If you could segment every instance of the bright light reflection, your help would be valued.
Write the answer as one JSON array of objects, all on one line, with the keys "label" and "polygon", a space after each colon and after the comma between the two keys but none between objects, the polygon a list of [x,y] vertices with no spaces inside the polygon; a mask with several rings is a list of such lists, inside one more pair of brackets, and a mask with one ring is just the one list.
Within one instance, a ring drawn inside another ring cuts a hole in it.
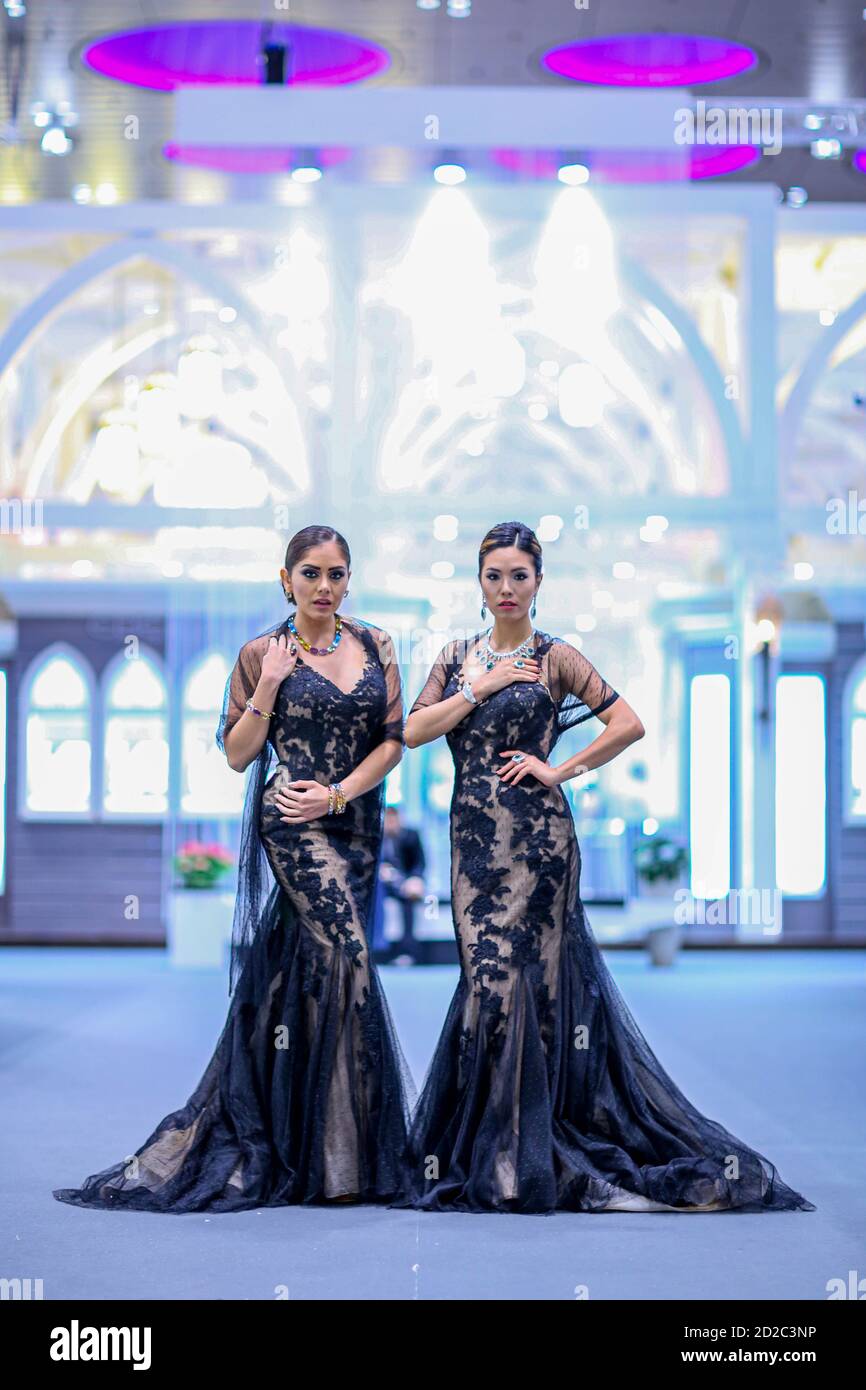
[{"label": "bright light reflection", "polygon": [[776,881],[779,889],[789,895],[808,895],[820,892],[824,888],[826,865],[826,790],[825,693],[824,680],[818,675],[781,675],[776,682],[776,738],[775,742],[776,782]]},{"label": "bright light reflection", "polygon": [[730,680],[725,674],[701,674],[692,678],[690,705],[690,812],[691,892],[697,898],[719,898],[726,896],[730,888],[731,783],[730,754]]}]

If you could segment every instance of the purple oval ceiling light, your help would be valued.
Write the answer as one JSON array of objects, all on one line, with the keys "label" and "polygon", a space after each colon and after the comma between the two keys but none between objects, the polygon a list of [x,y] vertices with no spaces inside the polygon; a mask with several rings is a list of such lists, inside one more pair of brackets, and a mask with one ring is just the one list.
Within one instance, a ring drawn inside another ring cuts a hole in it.
[{"label": "purple oval ceiling light", "polygon": [[540,62],[552,72],[572,80],[596,84],[641,87],[656,87],[701,85],[729,78],[750,70],[758,64],[758,54],[747,46],[717,37],[685,34],[641,33],[598,37],[563,45],[548,51]]},{"label": "purple oval ceiling light", "polygon": [[91,43],[82,51],[82,62],[95,71],[121,82],[166,91],[182,86],[262,84],[263,71],[261,57],[265,36],[268,43],[287,46],[287,83],[329,85],[356,82],[376,75],[391,65],[387,50],[354,34],[293,24],[266,24],[248,20],[209,20],[197,22],[163,24],[117,33]]},{"label": "purple oval ceiling light", "polygon": [[860,173],[866,174],[866,149],[856,150],[852,158],[852,167]]},{"label": "purple oval ceiling light", "polygon": [[[602,151],[581,155],[580,160],[590,169],[591,183],[654,183],[698,180],[732,173],[756,163],[763,155],[759,146],[734,146],[684,150],[680,153],[665,151]],[[502,168],[526,178],[555,179],[563,160],[550,152],[507,149],[491,150],[491,158]]]},{"label": "purple oval ceiling light", "polygon": [[501,168],[526,179],[556,179],[558,169],[564,161],[555,157],[551,152],[524,148],[495,148],[490,151],[490,159]]},{"label": "purple oval ceiling light", "polygon": [[748,167],[760,160],[762,152],[759,146],[732,146],[709,149],[691,150],[682,155],[663,152],[606,151],[587,160],[592,177],[605,182],[618,183],[652,183],[702,179],[726,175]]},{"label": "purple oval ceiling light", "polygon": [[[177,163],[232,174],[270,174],[291,172],[304,159],[310,158],[309,152],[302,152],[290,148],[270,146],[200,146],[168,142],[162,151],[164,157]],[[323,169],[331,168],[349,158],[350,152],[347,148],[315,149],[313,157],[317,166]]]}]

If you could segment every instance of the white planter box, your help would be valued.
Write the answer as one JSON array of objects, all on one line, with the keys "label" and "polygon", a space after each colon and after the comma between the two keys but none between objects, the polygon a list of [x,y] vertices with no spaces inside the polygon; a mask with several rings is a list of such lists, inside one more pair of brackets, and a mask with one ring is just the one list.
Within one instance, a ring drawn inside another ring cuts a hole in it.
[{"label": "white planter box", "polygon": [[662,878],[651,882],[640,878],[640,901],[644,904],[644,912],[655,920],[648,920],[645,941],[652,964],[656,966],[670,966],[674,964],[683,939],[682,927],[677,920],[677,912],[680,906],[680,900],[674,896],[685,887],[684,879],[680,876],[675,879]]},{"label": "white planter box", "polygon": [[686,885],[680,876],[675,879],[663,878],[657,879],[651,882],[644,879],[638,879],[640,898],[667,899],[673,904],[674,900],[674,894]]},{"label": "white planter box", "polygon": [[173,966],[182,967],[223,966],[226,943],[230,941],[235,899],[234,893],[218,889],[194,889],[176,888],[169,893],[167,928],[169,958]]},{"label": "white planter box", "polygon": [[647,935],[646,942],[651,961],[654,966],[671,966],[676,959],[682,940],[682,931],[679,926],[672,924],[668,926],[658,926],[650,929]]}]

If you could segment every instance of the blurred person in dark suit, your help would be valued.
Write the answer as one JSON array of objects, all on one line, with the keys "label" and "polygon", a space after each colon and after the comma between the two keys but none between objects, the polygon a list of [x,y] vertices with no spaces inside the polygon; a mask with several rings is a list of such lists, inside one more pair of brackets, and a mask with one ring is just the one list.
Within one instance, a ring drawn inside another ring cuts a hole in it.
[{"label": "blurred person in dark suit", "polygon": [[[416,829],[402,824],[399,807],[387,806],[384,813],[384,830],[379,868],[379,880],[375,913],[374,952],[376,960],[391,960],[400,965],[416,964],[416,944],[413,931],[413,922],[416,903],[423,899],[425,890],[423,875],[426,863],[422,841]],[[400,903],[403,922],[403,937],[397,942],[384,941],[384,896],[396,898]]]}]

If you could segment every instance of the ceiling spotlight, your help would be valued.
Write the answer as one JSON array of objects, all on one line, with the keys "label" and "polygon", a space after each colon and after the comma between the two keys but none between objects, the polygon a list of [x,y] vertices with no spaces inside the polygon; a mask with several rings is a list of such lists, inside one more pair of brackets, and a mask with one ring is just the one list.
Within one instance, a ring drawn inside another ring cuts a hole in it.
[{"label": "ceiling spotlight", "polygon": [[818,159],[831,159],[840,158],[842,150],[841,142],[836,138],[830,138],[822,137],[811,142],[810,148],[812,156]]},{"label": "ceiling spotlight", "polygon": [[66,155],[72,147],[72,142],[61,125],[51,124],[45,130],[40,142],[42,151],[47,154],[58,156]]},{"label": "ceiling spotlight", "polygon": [[98,185],[95,191],[96,202],[105,205],[116,203],[118,196],[117,191],[114,185],[109,182],[105,182]]},{"label": "ceiling spotlight", "polygon": [[439,8],[442,0],[416,0],[417,7],[422,10],[433,10]]},{"label": "ceiling spotlight", "polygon": [[433,177],[438,183],[451,186],[461,183],[466,180],[466,170],[458,164],[442,164],[435,167],[433,171]]},{"label": "ceiling spotlight", "polygon": [[450,17],[457,18],[465,18],[470,16],[471,12],[471,4],[470,0],[448,0],[447,7],[447,13]]},{"label": "ceiling spotlight", "polygon": [[452,541],[457,538],[459,527],[459,518],[452,514],[447,513],[438,515],[434,518],[433,529],[434,538],[439,541]]},{"label": "ceiling spotlight", "polygon": [[34,124],[40,128],[55,124],[67,128],[78,123],[78,114],[73,110],[68,100],[60,100],[55,107],[50,107],[41,101],[34,102],[31,107],[31,111]]},{"label": "ceiling spotlight", "polygon": [[808,200],[808,193],[804,188],[797,186],[792,186],[787,190],[786,197],[786,201],[790,207],[802,207]]},{"label": "ceiling spotlight", "polygon": [[825,121],[825,116],[815,113],[808,113],[804,119],[804,125],[807,130],[820,130]]},{"label": "ceiling spotlight", "polygon": [[295,182],[305,184],[316,182],[322,178],[322,170],[315,166],[300,166],[292,171],[291,177]]},{"label": "ceiling spotlight", "polygon": [[58,103],[56,109],[49,108],[44,102],[38,101],[32,104],[31,109],[32,118],[35,126],[43,131],[40,143],[43,152],[50,155],[61,156],[66,155],[72,147],[72,142],[66,133],[66,128],[76,124],[78,119],[77,113],[73,111],[69,102],[64,100]]},{"label": "ceiling spotlight", "polygon": [[538,539],[542,541],[551,542],[557,541],[564,523],[562,517],[557,514],[547,514],[540,517],[536,529]]},{"label": "ceiling spotlight", "polygon": [[86,183],[79,183],[74,186],[71,191],[71,195],[74,201],[79,204],[86,204],[91,201],[93,194],[91,186]]},{"label": "ceiling spotlight", "polygon": [[577,163],[562,166],[558,169],[557,176],[558,180],[564,184],[571,186],[579,186],[589,181],[590,172],[586,165]]}]

